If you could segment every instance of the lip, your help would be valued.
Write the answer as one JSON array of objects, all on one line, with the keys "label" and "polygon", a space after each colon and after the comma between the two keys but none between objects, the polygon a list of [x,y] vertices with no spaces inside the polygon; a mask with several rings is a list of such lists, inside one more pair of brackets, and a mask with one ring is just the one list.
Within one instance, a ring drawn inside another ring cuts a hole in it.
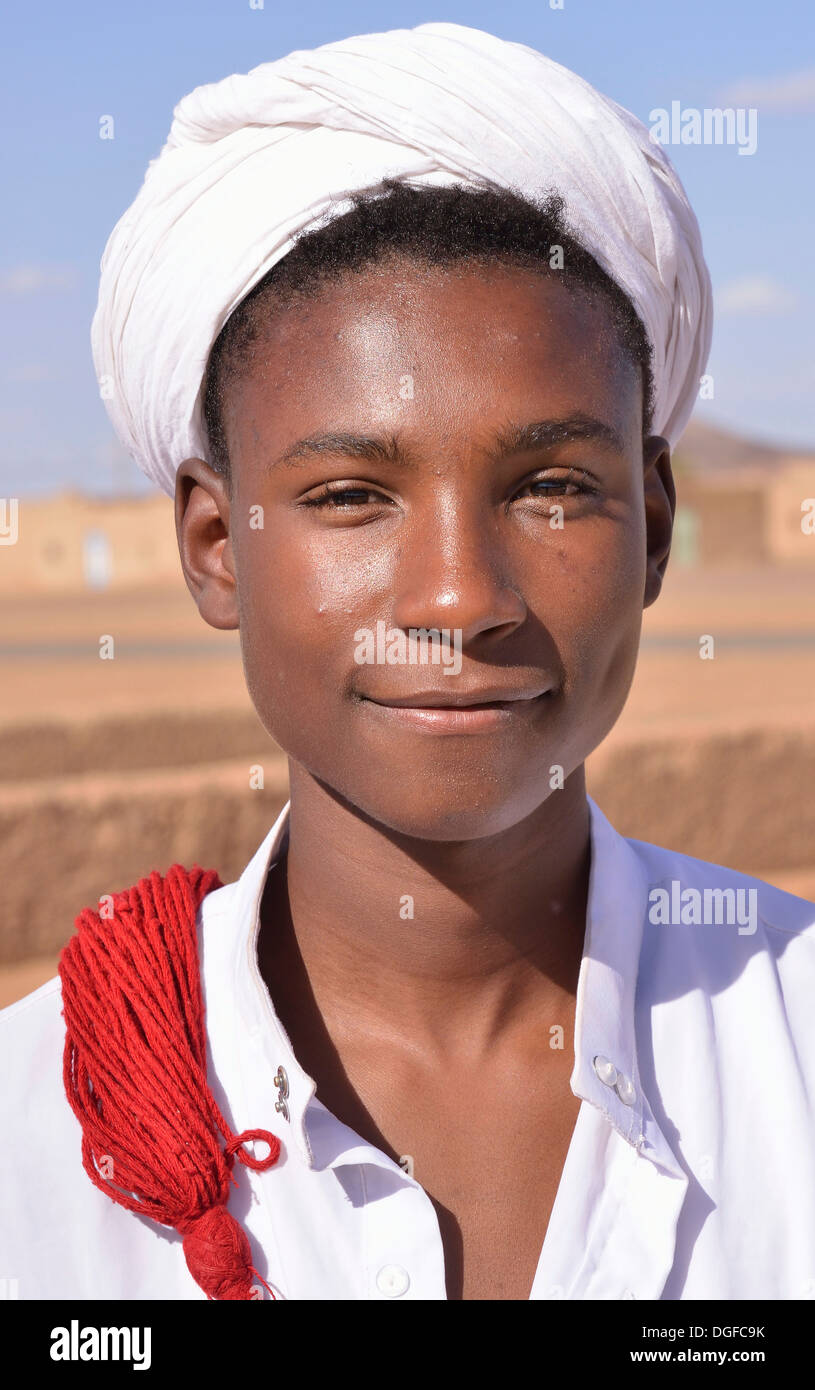
[{"label": "lip", "polygon": [[373,702],[389,708],[466,708],[489,705],[500,705],[531,701],[547,693],[550,687],[520,687],[512,688],[495,686],[476,689],[469,691],[440,689],[417,692],[403,697],[388,698],[364,697]]},{"label": "lip", "polygon": [[367,703],[396,725],[406,726],[432,733],[465,734],[495,730],[537,711],[550,689],[528,691],[496,692],[490,690],[456,693],[432,691],[392,700],[375,700],[370,697],[364,697]]}]

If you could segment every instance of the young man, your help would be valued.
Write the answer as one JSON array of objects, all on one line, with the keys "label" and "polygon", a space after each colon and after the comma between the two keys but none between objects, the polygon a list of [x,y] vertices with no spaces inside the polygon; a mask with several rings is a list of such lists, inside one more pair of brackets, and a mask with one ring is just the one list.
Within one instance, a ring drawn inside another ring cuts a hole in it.
[{"label": "young man", "polygon": [[[148,474],[174,495],[181,563],[203,620],[240,631],[247,685],[266,729],[289,754],[291,800],[235,885],[187,880],[120,898],[116,931],[88,918],[57,979],[0,1016],[3,1055],[14,1057],[4,1105],[2,1262],[25,1297],[203,1298],[189,1232],[226,1207],[250,1242],[244,1265],[281,1299],[803,1299],[815,1290],[814,1062],[815,924],[812,905],[730,870],[620,837],[586,795],[583,764],[618,719],[634,672],[643,608],[657,599],[669,552],[674,501],[669,452],[689,416],[710,343],[710,287],[695,220],[669,162],[635,119],[541,54],[453,24],[434,24],[331,44],[195,92],[179,106],[169,141],[106,250],[93,345],[116,427]],[[207,1030],[205,1047],[183,922],[196,929]],[[222,1141],[249,1166],[231,1190],[224,1180]],[[194,1210],[177,1196],[192,1174],[208,1190]],[[245,1283],[218,1283],[216,1297],[250,1297]]]}]

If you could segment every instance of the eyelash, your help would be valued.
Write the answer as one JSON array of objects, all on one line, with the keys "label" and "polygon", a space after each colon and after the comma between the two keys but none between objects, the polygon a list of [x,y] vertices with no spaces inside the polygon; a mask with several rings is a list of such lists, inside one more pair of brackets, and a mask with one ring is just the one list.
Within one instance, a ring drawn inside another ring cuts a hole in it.
[{"label": "eyelash", "polygon": [[[550,484],[552,489],[536,496],[539,500],[545,497],[572,496],[579,494],[595,494],[598,489],[587,482],[587,475],[578,472],[577,479],[573,476],[577,470],[572,469],[566,478],[542,478],[534,479],[524,485],[523,489]],[[303,499],[302,505],[317,508],[333,508],[350,511],[366,505],[366,503],[344,504],[337,502],[337,498],[355,494],[365,496],[376,495],[377,489],[327,484],[323,492],[314,497]],[[570,494],[557,491],[557,488],[573,487],[576,491]]]}]

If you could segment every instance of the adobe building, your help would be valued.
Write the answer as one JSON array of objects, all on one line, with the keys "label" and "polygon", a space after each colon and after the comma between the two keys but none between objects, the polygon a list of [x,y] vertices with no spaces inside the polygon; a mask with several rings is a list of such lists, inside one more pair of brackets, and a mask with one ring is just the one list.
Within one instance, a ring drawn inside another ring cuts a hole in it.
[{"label": "adobe building", "polygon": [[[76,492],[66,492],[44,499],[19,498],[13,515],[7,504],[0,507],[0,521],[5,522],[0,537],[0,591],[4,596],[133,589],[141,586],[179,582],[180,572],[172,501],[161,492],[143,497],[103,499],[88,497]],[[15,529],[9,535],[9,524],[13,520]]]},{"label": "adobe building", "polygon": [[745,567],[756,565],[815,567],[815,534],[802,526],[807,498],[815,505],[815,466],[812,461],[792,457],[772,467],[756,466],[679,474],[677,481],[677,515],[671,563],[705,567]]}]

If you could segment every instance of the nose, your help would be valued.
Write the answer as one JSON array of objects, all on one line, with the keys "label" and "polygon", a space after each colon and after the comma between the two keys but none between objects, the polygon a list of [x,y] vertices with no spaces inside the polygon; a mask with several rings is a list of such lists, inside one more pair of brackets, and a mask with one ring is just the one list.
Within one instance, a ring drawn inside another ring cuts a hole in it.
[{"label": "nose", "polygon": [[512,582],[506,545],[500,534],[500,523],[495,513],[477,505],[437,498],[435,507],[413,517],[408,532],[402,532],[399,560],[394,578],[393,622],[403,629],[460,629],[463,648],[484,633],[505,637],[525,621],[528,611],[524,598]]}]

